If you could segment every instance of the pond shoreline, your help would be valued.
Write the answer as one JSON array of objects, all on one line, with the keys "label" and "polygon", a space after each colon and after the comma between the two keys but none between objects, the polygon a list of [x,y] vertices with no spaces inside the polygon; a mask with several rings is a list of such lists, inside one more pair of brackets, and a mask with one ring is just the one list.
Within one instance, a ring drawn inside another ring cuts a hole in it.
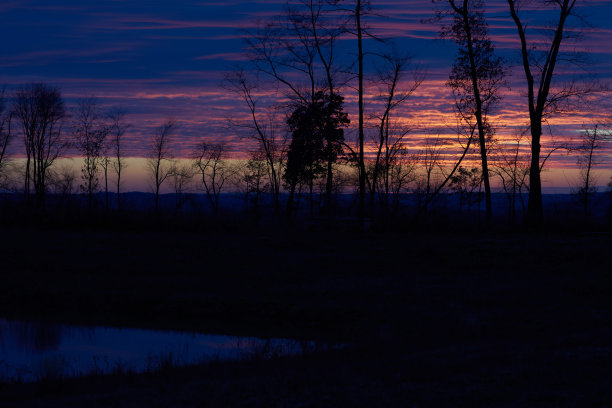
[{"label": "pond shoreline", "polygon": [[[0,385],[2,406],[107,406],[120,400],[131,406],[295,406],[299,405],[334,406],[492,406],[596,406],[612,400],[610,365],[612,361],[612,276],[608,270],[612,237],[571,234],[534,235],[507,233],[331,233],[302,231],[298,234],[240,233],[194,234],[31,231],[17,232],[1,241],[0,254],[5,261],[0,276],[0,315],[48,321],[216,332],[349,343],[351,347],[299,356],[236,362],[221,362],[141,374],[119,373],[108,376],[26,385]],[[36,247],[36,256],[27,255]]]},{"label": "pond shoreline", "polygon": [[157,371],[166,366],[187,366],[203,364],[211,360],[227,361],[248,359],[257,354],[262,358],[302,354],[321,348],[327,349],[329,345],[317,345],[313,342],[274,338],[268,339],[207,334],[99,326],[78,326],[0,319],[0,381],[14,383],[46,381],[50,378],[63,379],[112,374],[122,370],[136,373]]}]

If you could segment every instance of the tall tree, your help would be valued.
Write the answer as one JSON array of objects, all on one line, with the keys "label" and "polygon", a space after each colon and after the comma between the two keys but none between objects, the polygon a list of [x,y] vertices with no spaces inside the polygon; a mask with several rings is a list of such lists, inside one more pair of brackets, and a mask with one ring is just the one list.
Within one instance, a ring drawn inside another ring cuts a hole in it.
[{"label": "tall tree", "polygon": [[[488,114],[493,104],[499,100],[498,89],[503,82],[504,72],[502,60],[494,55],[494,48],[487,32],[487,24],[484,17],[484,2],[480,0],[446,0],[450,8],[449,13],[452,20],[450,24],[443,26],[442,36],[451,37],[459,47],[458,55],[453,65],[448,84],[453,91],[455,98],[455,105],[461,119],[470,128],[475,121],[478,136],[475,140],[479,146],[482,174],[485,191],[486,213],[488,221],[492,215],[491,191],[488,158],[488,141],[493,133],[492,129],[488,120]],[[438,15],[443,18],[443,11]]]},{"label": "tall tree", "polygon": [[424,140],[424,148],[420,155],[420,159],[424,168],[424,176],[423,185],[424,195],[427,200],[430,197],[434,188],[434,178],[436,169],[440,169],[442,165],[442,139],[438,136],[434,138],[428,137]]},{"label": "tall tree", "polygon": [[18,88],[13,105],[13,109],[22,131],[26,155],[26,162],[24,186],[25,196],[30,197],[31,187],[33,183],[37,206],[41,207],[44,203],[48,173],[55,160],[60,156],[68,145],[61,132],[61,126],[65,113],[64,103],[58,88],[41,83],[31,83]]},{"label": "tall tree", "polygon": [[81,188],[87,195],[90,210],[94,204],[94,195],[99,185],[99,180],[98,175],[100,166],[102,166],[104,145],[105,140],[109,132],[109,128],[103,120],[103,117],[99,109],[95,98],[91,97],[79,100],[73,114],[73,131],[75,139],[75,144],[83,159],[83,163],[81,171],[82,175],[82,181]]},{"label": "tall tree", "polygon": [[214,214],[218,216],[219,210],[219,201],[222,190],[226,183],[235,173],[224,158],[227,153],[225,144],[213,144],[203,141],[198,143],[194,151],[194,166],[200,174],[201,181]]},{"label": "tall tree", "polygon": [[276,119],[273,115],[267,119],[262,115],[258,98],[256,96],[257,92],[257,88],[249,79],[244,71],[239,71],[226,78],[229,90],[238,95],[244,101],[248,108],[249,118],[246,122],[230,121],[233,126],[248,128],[251,133],[251,137],[256,141],[265,158],[269,182],[273,198],[275,211],[280,211],[280,193],[282,173],[281,169],[283,165],[285,150],[285,140],[277,136],[276,127]]},{"label": "tall tree", "polygon": [[305,104],[298,104],[287,121],[289,127],[292,133],[292,138],[287,157],[287,165],[284,174],[284,178],[290,189],[290,195],[287,208],[292,208],[294,195],[296,186],[303,183],[307,184],[312,192],[313,180],[326,172],[326,163],[335,162],[341,149],[339,148],[343,139],[343,128],[349,124],[349,120],[347,114],[343,112],[343,98],[337,94],[329,95],[320,91],[315,94],[313,102]]},{"label": "tall tree", "polygon": [[501,182],[501,186],[506,194],[508,201],[508,216],[510,224],[514,224],[516,220],[516,201],[518,196],[524,212],[523,189],[526,188],[529,171],[529,161],[528,154],[522,154],[521,145],[525,135],[519,135],[510,143],[507,142],[496,147],[495,157],[492,168],[492,173],[497,174]]},{"label": "tall tree", "polygon": [[[394,143],[391,147],[386,163],[384,182],[384,192],[383,201],[386,211],[392,210],[392,214],[398,211],[400,200],[400,193],[408,189],[411,184],[417,179],[416,165],[417,161],[416,155],[410,155],[406,147],[401,143]],[[392,193],[392,205],[390,205],[390,193]]]},{"label": "tall tree", "polygon": [[[338,1],[318,0],[299,0],[288,3],[286,13],[250,34],[246,40],[250,51],[250,58],[259,72],[270,78],[286,92],[285,96],[292,100],[294,104],[306,105],[314,102],[315,94],[320,91],[333,95],[339,93],[338,77],[340,71],[335,56],[336,39],[345,31],[339,12]],[[334,163],[333,154],[329,154],[326,166],[326,201],[330,201],[333,187]],[[343,140],[332,141],[325,139],[328,152],[341,151],[343,147]]]},{"label": "tall tree", "polygon": [[2,173],[2,169],[6,161],[5,160],[7,156],[7,150],[12,138],[11,125],[13,113],[7,108],[4,93],[4,88],[0,93],[0,174]]},{"label": "tall tree", "polygon": [[175,215],[179,214],[186,200],[186,191],[192,178],[195,175],[193,167],[190,163],[185,163],[181,164],[174,162],[171,168],[170,174],[173,187],[175,194]]},{"label": "tall tree", "polygon": [[365,117],[364,98],[365,89],[364,80],[365,63],[364,58],[366,54],[364,47],[364,38],[378,39],[370,33],[364,21],[364,17],[371,11],[371,5],[369,0],[356,0],[351,2],[345,11],[350,19],[345,30],[356,38],[357,72],[358,112],[358,150],[356,153],[351,151],[350,156],[356,160],[359,173],[359,207],[358,207],[360,223],[363,225],[365,217],[366,186],[369,182],[365,162],[365,142],[364,121]]},{"label": "tall tree", "polygon": [[603,143],[612,140],[606,130],[601,129],[601,125],[594,125],[593,127],[584,129],[581,135],[580,145],[578,147],[579,155],[577,160],[580,170],[580,184],[576,192],[579,200],[583,208],[583,219],[586,225],[589,220],[591,201],[593,194],[597,192],[596,181],[593,172],[594,166],[600,163],[599,150],[603,147]]},{"label": "tall tree", "polygon": [[[258,211],[262,194],[269,190],[270,185],[266,181],[266,172],[267,168],[265,152],[260,149],[251,152],[249,159],[243,168],[242,179],[245,185],[246,191],[246,200],[247,208],[250,203],[253,203],[254,209]],[[250,198],[252,193],[255,197]]]},{"label": "tall tree", "polygon": [[[519,15],[520,7],[523,2],[519,0],[507,0],[511,16],[516,26],[521,46],[521,55],[523,68],[526,80],[528,109],[529,113],[531,138],[531,159],[529,177],[529,195],[526,218],[528,224],[535,227],[539,227],[543,220],[542,188],[541,183],[541,153],[542,125],[545,113],[561,99],[574,95],[576,90],[570,89],[566,91],[551,93],[551,86],[559,56],[562,41],[566,36],[567,30],[565,26],[567,20],[573,13],[577,0],[542,0],[541,3],[557,10],[558,14],[555,25],[552,29],[552,38],[547,42],[540,38],[529,43],[527,39],[527,24],[522,21]],[[539,48],[540,43],[545,45],[543,59],[534,54]]]},{"label": "tall tree", "polygon": [[[334,49],[337,38],[344,32],[344,28],[331,18],[337,11],[337,0],[301,0],[302,10],[290,7],[290,19],[294,22],[294,26],[302,26],[311,39],[312,47],[315,51],[319,61],[323,68],[326,87],[331,99],[338,93],[337,85],[338,67],[335,61]],[[325,148],[327,152],[326,175],[326,182],[325,186],[326,194],[326,210],[331,217],[331,210],[332,192],[334,184],[333,178],[334,174],[333,168],[337,155],[342,153],[344,141],[343,134],[341,138],[335,137],[329,138],[325,136]],[[311,92],[311,102],[314,102],[314,86]]]},{"label": "tall tree", "polygon": [[161,186],[170,175],[172,168],[171,162],[173,157],[171,150],[171,137],[176,125],[176,120],[172,119],[166,119],[164,123],[157,128],[149,147],[149,156],[147,160],[147,166],[151,175],[153,182],[155,213],[159,212],[159,198]]},{"label": "tall tree", "polygon": [[355,17],[355,27],[357,39],[358,77],[358,124],[359,156],[358,160],[359,170],[359,217],[363,225],[365,214],[365,202],[366,174],[364,154],[364,82],[364,64],[363,35],[364,29],[362,23],[362,16],[366,7],[370,5],[367,0],[357,0],[355,4],[354,19]]},{"label": "tall tree", "polygon": [[434,188],[431,182],[433,171],[437,166],[441,171],[442,167],[440,164],[441,157],[440,142],[438,138],[434,144],[427,142],[425,151],[423,155],[426,173],[426,188],[424,201],[419,203],[419,206],[415,214],[415,219],[421,215],[452,178],[458,170],[461,164],[465,158],[475,138],[476,126],[472,125],[471,127],[460,126],[457,130],[458,136],[458,143],[463,150],[450,171],[436,187]]},{"label": "tall tree", "polygon": [[123,108],[113,109],[108,115],[110,131],[110,133],[108,140],[108,145],[107,149],[112,156],[111,165],[116,174],[117,209],[121,209],[121,178],[123,170],[125,169],[127,165],[124,160],[123,151],[123,137],[125,133],[130,126],[125,120],[126,112]]},{"label": "tall tree", "polygon": [[480,189],[482,185],[482,175],[480,169],[476,167],[470,169],[460,166],[450,180],[449,184],[449,188],[459,196],[459,212],[461,213],[464,202],[467,204],[468,212],[470,212],[474,199],[475,192],[478,191],[476,195],[478,203],[481,199]]},{"label": "tall tree", "polygon": [[371,214],[375,214],[375,199],[377,191],[382,189],[385,195],[383,202],[386,208],[388,203],[389,185],[389,179],[392,166],[395,159],[395,155],[402,151],[401,147],[403,138],[409,133],[410,129],[406,127],[399,129],[391,124],[391,119],[394,111],[408,99],[422,83],[423,77],[421,73],[415,72],[412,81],[403,81],[406,73],[406,68],[410,61],[410,57],[394,55],[396,56],[383,56],[386,67],[378,72],[377,82],[381,88],[380,97],[384,104],[382,114],[375,117],[377,124],[378,141],[376,149],[376,155],[372,172],[370,186],[370,206]]}]

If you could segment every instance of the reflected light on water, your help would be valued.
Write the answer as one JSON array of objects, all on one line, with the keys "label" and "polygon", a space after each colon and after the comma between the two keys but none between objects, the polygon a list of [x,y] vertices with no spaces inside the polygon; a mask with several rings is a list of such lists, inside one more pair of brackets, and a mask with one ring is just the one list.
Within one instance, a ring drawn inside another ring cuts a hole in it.
[{"label": "reflected light on water", "polygon": [[230,359],[247,358],[255,354],[262,356],[299,354],[314,346],[311,342],[300,342],[284,339],[265,339],[167,331],[102,327],[87,327],[0,319],[0,381],[34,381],[51,377],[67,377],[83,375],[91,373],[104,374],[119,370],[140,372],[157,369],[167,364],[178,365],[196,364],[213,358]]}]

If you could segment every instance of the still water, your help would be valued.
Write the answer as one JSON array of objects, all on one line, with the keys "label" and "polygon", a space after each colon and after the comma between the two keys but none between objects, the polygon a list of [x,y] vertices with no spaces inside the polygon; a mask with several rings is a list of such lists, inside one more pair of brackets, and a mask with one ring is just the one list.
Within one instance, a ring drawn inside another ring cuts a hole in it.
[{"label": "still water", "polygon": [[45,378],[78,376],[90,373],[109,373],[119,370],[140,372],[150,370],[155,370],[169,363],[180,365],[192,364],[215,358],[228,359],[247,358],[251,355],[256,354],[266,357],[272,354],[295,354],[303,352],[312,345],[308,342],[299,342],[283,339],[264,339],[218,335],[194,334],[181,332],[103,327],[90,327],[52,324],[0,319],[0,380],[9,381],[34,381]]}]

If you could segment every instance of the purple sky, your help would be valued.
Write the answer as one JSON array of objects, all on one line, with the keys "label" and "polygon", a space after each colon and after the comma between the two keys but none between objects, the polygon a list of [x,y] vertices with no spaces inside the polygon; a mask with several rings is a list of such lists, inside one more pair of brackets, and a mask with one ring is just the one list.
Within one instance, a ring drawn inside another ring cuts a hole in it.
[{"label": "purple sky", "polygon": [[[130,155],[143,157],[147,139],[164,118],[176,118],[180,123],[176,147],[179,156],[187,156],[190,149],[199,138],[227,141],[236,153],[248,149],[243,132],[226,127],[228,116],[239,120],[245,113],[243,105],[221,87],[223,76],[244,61],[243,31],[283,11],[284,0],[235,1],[88,0],[4,0],[0,6],[0,79],[10,89],[19,84],[34,81],[43,81],[60,87],[69,105],[79,97],[96,96],[103,107],[122,106],[127,109],[132,127],[128,138]],[[372,32],[385,39],[393,39],[395,49],[412,53],[414,62],[426,71],[426,81],[403,110],[404,118],[412,120],[418,129],[413,137],[415,147],[419,144],[423,134],[449,133],[453,122],[451,94],[444,85],[456,51],[454,44],[438,39],[439,26],[420,22],[433,16],[433,6],[429,0],[405,1],[373,1],[378,15],[366,18]],[[503,92],[506,96],[499,109],[500,136],[515,134],[527,124],[523,91],[523,75],[519,68],[516,31],[510,20],[505,1],[489,1],[487,16],[498,53],[513,64],[510,89]],[[592,26],[578,46],[589,54],[588,72],[601,80],[612,80],[612,1],[578,1],[584,5],[578,10]],[[575,137],[583,123],[591,123],[594,113],[585,111],[557,120],[551,130],[561,138]],[[549,21],[550,14],[536,10],[528,13],[530,33],[534,33]],[[345,93],[347,110],[356,124],[354,91],[347,89]],[[551,163],[555,166],[573,166],[575,159],[559,153]],[[347,40],[340,46],[346,62],[353,58],[354,42]],[[559,73],[568,74],[579,72],[584,68],[564,65],[559,67]],[[380,50],[380,44],[368,40],[366,50],[371,52]],[[592,106],[603,107],[609,116],[612,111],[603,99]],[[607,157],[603,168],[612,169],[612,160]],[[575,19],[568,22],[570,26],[584,26]]]}]

